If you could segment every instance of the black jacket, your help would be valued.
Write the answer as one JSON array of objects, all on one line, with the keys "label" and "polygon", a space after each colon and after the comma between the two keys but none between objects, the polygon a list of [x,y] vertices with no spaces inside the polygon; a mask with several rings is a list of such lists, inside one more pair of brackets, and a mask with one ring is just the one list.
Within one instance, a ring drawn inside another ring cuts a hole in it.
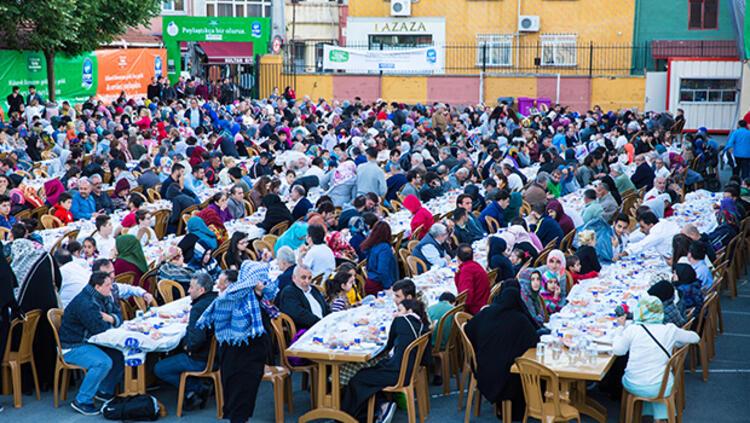
[{"label": "black jacket", "polygon": [[200,329],[196,327],[196,322],[217,296],[216,292],[208,292],[193,301],[190,312],[186,335],[183,339],[184,347],[188,355],[195,360],[202,361],[207,361],[210,347],[210,332],[208,328]]},{"label": "black jacket", "polygon": [[[280,310],[290,316],[294,321],[297,330],[304,329],[308,329],[320,320],[317,316],[313,314],[309,303],[302,290],[293,283],[281,291],[279,298],[279,306]],[[311,293],[321,306],[323,312],[323,316],[327,315],[330,311],[327,303],[318,289],[311,286]]]}]

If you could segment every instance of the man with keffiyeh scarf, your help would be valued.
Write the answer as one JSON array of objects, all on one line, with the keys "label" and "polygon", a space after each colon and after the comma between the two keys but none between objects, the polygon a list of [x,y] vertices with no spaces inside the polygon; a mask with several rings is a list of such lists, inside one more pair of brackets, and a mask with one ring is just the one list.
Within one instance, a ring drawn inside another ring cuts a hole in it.
[{"label": "man with keffiyeh scarf", "polygon": [[245,261],[240,268],[238,280],[227,287],[206,310],[196,324],[198,328],[212,327],[219,347],[219,364],[222,374],[222,386],[224,390],[224,416],[234,423],[246,422],[253,414],[258,387],[262,379],[267,356],[271,348],[269,335],[270,320],[278,315],[278,310],[270,304],[278,292],[277,284],[269,278],[268,264],[263,262]]}]

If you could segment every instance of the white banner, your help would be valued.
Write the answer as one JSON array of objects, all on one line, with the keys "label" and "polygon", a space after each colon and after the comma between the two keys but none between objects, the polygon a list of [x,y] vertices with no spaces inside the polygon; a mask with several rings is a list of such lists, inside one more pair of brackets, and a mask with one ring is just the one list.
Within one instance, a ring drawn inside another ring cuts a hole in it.
[{"label": "white banner", "polygon": [[381,71],[389,73],[394,72],[422,72],[426,73],[441,72],[442,62],[438,56],[438,49],[432,47],[404,50],[366,50],[354,49],[329,45],[324,45],[323,69],[328,70],[341,70],[351,72],[373,72]]}]

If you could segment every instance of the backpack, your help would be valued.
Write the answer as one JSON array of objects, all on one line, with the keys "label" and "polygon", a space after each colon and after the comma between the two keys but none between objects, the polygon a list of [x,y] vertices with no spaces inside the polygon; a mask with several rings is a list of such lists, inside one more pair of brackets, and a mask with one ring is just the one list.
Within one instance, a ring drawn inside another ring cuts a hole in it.
[{"label": "backpack", "polygon": [[127,397],[116,397],[107,403],[102,409],[102,413],[105,419],[122,421],[126,420],[135,421],[154,421],[158,419],[159,415],[159,406],[157,401],[152,395],[136,395]]}]

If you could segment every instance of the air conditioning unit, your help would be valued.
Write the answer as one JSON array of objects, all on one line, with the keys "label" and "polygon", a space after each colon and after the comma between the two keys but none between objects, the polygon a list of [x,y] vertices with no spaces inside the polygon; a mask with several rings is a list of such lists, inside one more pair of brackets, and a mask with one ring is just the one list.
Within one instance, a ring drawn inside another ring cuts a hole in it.
[{"label": "air conditioning unit", "polygon": [[540,16],[521,15],[523,16],[519,16],[518,31],[521,32],[538,32],[540,29]]},{"label": "air conditioning unit", "polygon": [[391,0],[390,8],[391,12],[391,16],[397,16],[406,17],[411,16],[411,0]]}]

